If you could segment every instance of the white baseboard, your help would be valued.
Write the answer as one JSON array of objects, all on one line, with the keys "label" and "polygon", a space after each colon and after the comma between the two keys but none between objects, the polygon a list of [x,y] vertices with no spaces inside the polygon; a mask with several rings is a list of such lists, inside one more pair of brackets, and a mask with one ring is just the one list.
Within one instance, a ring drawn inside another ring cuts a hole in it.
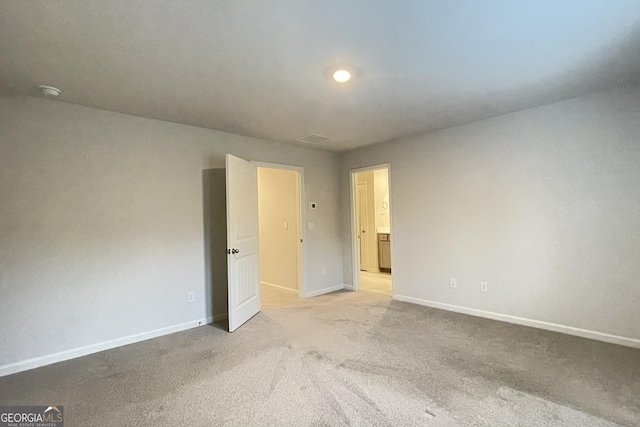
[{"label": "white baseboard", "polygon": [[342,284],[334,286],[310,292],[309,291],[306,295],[307,298],[314,297],[333,292],[344,289],[345,284]]},{"label": "white baseboard", "polygon": [[348,290],[353,291],[353,286],[350,284],[344,284],[343,286],[345,290]]},{"label": "white baseboard", "polygon": [[146,340],[190,329],[207,324],[212,323],[214,317],[210,317],[202,319],[188,322],[128,336],[63,351],[8,364],[0,366],[0,377],[32,369],[75,358]]},{"label": "white baseboard", "polygon": [[298,294],[298,290],[297,289],[293,289],[267,282],[261,281],[260,280],[260,284],[277,288],[281,290],[287,291],[293,293]]},{"label": "white baseboard", "polygon": [[392,298],[399,301],[412,303],[424,306],[480,317],[521,325],[541,329],[572,335],[635,348],[640,348],[640,339],[619,336],[605,333],[552,323],[509,315],[492,312],[460,306],[436,302],[412,297],[396,295]]}]

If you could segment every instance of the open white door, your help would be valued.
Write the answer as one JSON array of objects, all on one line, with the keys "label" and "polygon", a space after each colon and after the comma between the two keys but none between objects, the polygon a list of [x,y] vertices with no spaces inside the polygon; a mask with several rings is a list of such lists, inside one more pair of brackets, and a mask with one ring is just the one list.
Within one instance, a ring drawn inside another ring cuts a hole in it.
[{"label": "open white door", "polygon": [[260,311],[259,260],[258,200],[257,179],[257,169],[254,164],[228,154],[226,159],[227,237],[228,281],[228,310],[229,332],[232,332]]}]

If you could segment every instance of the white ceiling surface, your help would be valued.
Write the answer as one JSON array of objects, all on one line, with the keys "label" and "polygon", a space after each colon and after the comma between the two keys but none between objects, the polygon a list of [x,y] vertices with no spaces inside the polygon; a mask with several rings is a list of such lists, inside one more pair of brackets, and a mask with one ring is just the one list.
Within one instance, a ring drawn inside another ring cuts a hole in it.
[{"label": "white ceiling surface", "polygon": [[[296,138],[315,132],[335,139],[317,147],[338,151],[412,135],[569,98],[640,79],[640,0],[545,0],[529,1],[499,0],[381,1],[368,0],[214,1],[210,0],[150,1],[24,1],[0,0],[0,89],[5,97],[18,93],[37,94],[36,84],[50,84],[62,89],[61,101],[164,120],[178,122],[266,139],[295,143]],[[343,87],[327,78],[327,69],[342,64],[359,69],[360,76]]]}]

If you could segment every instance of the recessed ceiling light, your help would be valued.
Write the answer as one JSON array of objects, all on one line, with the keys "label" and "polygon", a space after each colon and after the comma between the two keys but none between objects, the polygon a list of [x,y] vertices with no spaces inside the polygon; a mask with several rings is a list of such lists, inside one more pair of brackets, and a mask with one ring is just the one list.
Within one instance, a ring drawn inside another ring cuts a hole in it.
[{"label": "recessed ceiling light", "polygon": [[345,69],[339,69],[335,71],[334,71],[332,76],[335,81],[339,83],[345,83],[350,80],[352,76],[351,72]]},{"label": "recessed ceiling light", "polygon": [[51,86],[45,85],[39,85],[38,87],[41,91],[44,96],[49,96],[58,97],[61,92],[59,89]]}]

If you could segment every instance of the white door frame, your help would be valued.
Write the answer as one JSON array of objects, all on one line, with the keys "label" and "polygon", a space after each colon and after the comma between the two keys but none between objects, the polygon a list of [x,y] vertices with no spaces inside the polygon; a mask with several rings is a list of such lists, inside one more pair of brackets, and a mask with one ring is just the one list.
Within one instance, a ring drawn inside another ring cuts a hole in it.
[{"label": "white door frame", "polygon": [[258,167],[281,170],[297,171],[297,195],[299,202],[299,238],[300,240],[298,266],[298,298],[307,298],[306,278],[305,245],[306,241],[305,212],[304,169],[303,167],[273,163],[258,161],[250,161]]},{"label": "white door frame", "polygon": [[[393,201],[391,163],[382,163],[384,164],[373,165],[349,170],[351,218],[352,265],[352,283],[353,291],[358,291],[360,288],[360,265],[359,261],[360,253],[359,243],[357,236],[357,207],[356,203],[357,187],[357,183],[356,174],[369,171],[384,169],[388,170],[389,210],[389,219],[391,239],[391,264],[392,286],[392,298],[395,298],[396,290],[394,275],[395,269],[395,241],[393,217],[393,208],[395,205]],[[377,231],[376,233],[376,242],[377,240]]]}]

